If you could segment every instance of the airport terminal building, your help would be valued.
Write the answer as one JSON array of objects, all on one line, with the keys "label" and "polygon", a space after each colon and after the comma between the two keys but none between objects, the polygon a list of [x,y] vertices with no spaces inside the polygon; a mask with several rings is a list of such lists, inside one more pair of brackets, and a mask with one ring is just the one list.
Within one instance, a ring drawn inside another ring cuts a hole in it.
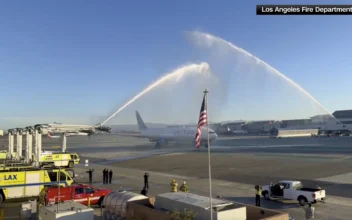
[{"label": "airport terminal building", "polygon": [[348,126],[352,126],[352,110],[338,110],[340,111],[335,111],[332,115],[343,124]]},{"label": "airport terminal building", "polygon": [[241,130],[247,134],[264,134],[269,133],[273,129],[318,129],[325,133],[340,133],[347,132],[352,130],[352,110],[336,110],[331,116],[330,114],[318,115],[313,116],[308,119],[303,119],[283,120],[279,121],[275,120],[251,121],[246,121],[226,122],[222,123],[210,124],[210,127],[216,132],[220,134],[241,134]]}]

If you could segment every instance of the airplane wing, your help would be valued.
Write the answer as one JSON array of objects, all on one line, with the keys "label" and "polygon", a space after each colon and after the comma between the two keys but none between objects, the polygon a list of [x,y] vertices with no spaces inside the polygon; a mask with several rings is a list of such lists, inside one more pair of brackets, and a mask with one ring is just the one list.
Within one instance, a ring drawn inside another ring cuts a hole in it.
[{"label": "airplane wing", "polygon": [[47,132],[47,137],[53,139],[57,138],[61,138],[61,136],[54,136],[49,133],[51,132]]},{"label": "airplane wing", "polygon": [[122,136],[129,137],[144,138],[149,138],[146,136],[144,136],[139,133],[117,133],[117,135]]}]

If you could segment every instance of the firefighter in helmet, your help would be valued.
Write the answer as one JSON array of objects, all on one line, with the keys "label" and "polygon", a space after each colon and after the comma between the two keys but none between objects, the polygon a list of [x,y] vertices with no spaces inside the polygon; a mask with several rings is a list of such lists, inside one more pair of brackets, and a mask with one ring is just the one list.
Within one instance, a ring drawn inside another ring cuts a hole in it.
[{"label": "firefighter in helmet", "polygon": [[171,192],[177,192],[177,188],[178,184],[176,181],[177,180],[172,180],[172,182],[170,184],[171,188]]},{"label": "firefighter in helmet", "polygon": [[180,191],[183,192],[188,192],[188,188],[185,181],[184,181],[182,185],[180,187]]},{"label": "firefighter in helmet", "polygon": [[46,196],[48,188],[46,185],[41,191],[39,195],[39,203],[42,205],[46,205]]}]

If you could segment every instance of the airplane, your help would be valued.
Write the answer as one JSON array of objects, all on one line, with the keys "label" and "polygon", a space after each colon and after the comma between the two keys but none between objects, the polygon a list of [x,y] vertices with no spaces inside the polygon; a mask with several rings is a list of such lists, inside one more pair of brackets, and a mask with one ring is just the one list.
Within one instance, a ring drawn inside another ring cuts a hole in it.
[{"label": "airplane", "polygon": [[[148,138],[150,142],[155,142],[156,144],[155,148],[159,148],[167,145],[171,141],[179,143],[191,144],[191,143],[195,144],[195,138],[197,127],[191,127],[187,126],[159,128],[147,128],[143,120],[138,111],[136,111],[136,115],[138,127],[140,132],[140,136]],[[207,138],[207,128],[202,126],[201,131],[201,145],[203,145],[207,148],[208,147]],[[211,142],[217,138],[217,134],[211,129],[209,129],[209,141]]]}]

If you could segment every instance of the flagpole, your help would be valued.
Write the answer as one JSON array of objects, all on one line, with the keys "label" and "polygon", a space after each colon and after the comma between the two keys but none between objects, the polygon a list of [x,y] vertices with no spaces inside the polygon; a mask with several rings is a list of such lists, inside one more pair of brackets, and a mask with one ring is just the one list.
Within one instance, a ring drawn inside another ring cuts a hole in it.
[{"label": "flagpole", "polygon": [[206,101],[205,106],[206,104],[207,118],[206,120],[207,124],[207,138],[208,156],[208,161],[209,179],[209,190],[210,198],[209,196],[210,204],[210,219],[213,220],[213,214],[212,197],[212,190],[211,173],[211,165],[210,148],[209,131],[209,126],[208,115],[209,117],[208,108],[208,97],[207,95],[208,91],[206,88],[204,92],[206,99]]}]

